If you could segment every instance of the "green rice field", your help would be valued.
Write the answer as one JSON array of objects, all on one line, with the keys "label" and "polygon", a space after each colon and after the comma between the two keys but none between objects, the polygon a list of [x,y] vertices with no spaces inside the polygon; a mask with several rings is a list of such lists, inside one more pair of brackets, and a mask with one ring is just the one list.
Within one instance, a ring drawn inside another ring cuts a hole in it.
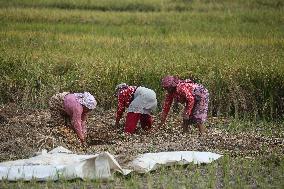
[{"label": "green rice field", "polygon": [[[252,130],[257,129],[257,124],[277,125],[277,129],[283,132],[284,108],[284,1],[280,0],[36,0],[0,0],[0,104],[16,103],[19,107],[45,109],[51,96],[58,92],[67,91],[76,92],[89,91],[97,98],[99,110],[108,110],[116,107],[116,100],[113,95],[116,84],[123,82],[133,85],[145,86],[154,90],[157,94],[159,107],[155,115],[160,111],[164,95],[161,85],[161,79],[167,75],[177,75],[184,79],[193,78],[204,85],[210,91],[209,117],[218,117],[234,119],[239,127],[218,126],[232,133],[247,129],[246,122],[252,123]],[[126,177],[115,175],[113,181],[87,181],[29,182],[16,182],[0,181],[0,188],[202,188],[284,188],[284,163],[283,154],[273,154],[266,156],[233,158],[226,154],[222,159],[207,166],[197,165],[180,166],[168,168],[145,175],[133,174]]]},{"label": "green rice field", "polygon": [[111,108],[114,104],[115,100],[112,95],[116,84],[124,82],[134,85],[144,85],[157,91],[160,103],[164,94],[159,83],[162,77],[169,74],[178,75],[183,78],[192,77],[206,86],[210,92],[210,114],[240,117],[250,117],[256,119],[260,117],[271,118],[283,117],[284,109],[284,50],[284,19],[283,2],[279,0],[160,0],[124,0],[120,1],[110,0],[103,1],[95,0],[49,0],[45,1],[21,0],[2,0],[0,4],[0,74],[1,80],[0,99],[2,103],[13,101],[23,105],[29,105],[42,107],[46,106],[47,99],[57,91],[89,91],[95,94],[100,106],[104,108]]}]

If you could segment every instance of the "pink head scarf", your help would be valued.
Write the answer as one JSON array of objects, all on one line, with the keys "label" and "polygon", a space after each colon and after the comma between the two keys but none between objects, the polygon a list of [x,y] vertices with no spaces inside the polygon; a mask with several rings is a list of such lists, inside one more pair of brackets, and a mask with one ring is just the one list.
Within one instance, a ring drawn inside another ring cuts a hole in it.
[{"label": "pink head scarf", "polygon": [[167,76],[163,78],[162,81],[162,87],[166,88],[169,87],[176,87],[177,85],[180,81],[180,79],[178,77],[174,76]]}]

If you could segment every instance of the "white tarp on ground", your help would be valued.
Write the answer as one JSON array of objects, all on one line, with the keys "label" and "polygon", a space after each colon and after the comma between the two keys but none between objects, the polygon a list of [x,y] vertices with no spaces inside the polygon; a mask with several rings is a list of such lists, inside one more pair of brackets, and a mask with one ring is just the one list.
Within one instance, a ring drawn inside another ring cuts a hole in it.
[{"label": "white tarp on ground", "polygon": [[77,178],[86,179],[107,178],[111,177],[112,173],[116,171],[120,172],[125,175],[129,173],[129,170],[122,169],[118,163],[110,153],[106,152],[102,153],[93,155],[79,155],[75,154],[68,150],[62,147],[58,147],[47,153],[48,152],[44,151],[40,154],[34,157],[27,159],[18,160],[14,161],[9,161],[0,163],[0,180],[6,179],[11,181],[22,180],[32,180],[32,179],[40,181],[51,180],[66,179],[68,180]]},{"label": "white tarp on ground", "polygon": [[209,163],[221,157],[221,155],[208,152],[182,151],[172,152],[149,153],[140,155],[129,164],[132,170],[126,169],[122,169],[121,167],[112,155],[107,152],[93,155],[78,155],[62,147],[58,147],[47,153],[45,149],[37,156],[26,159],[4,162],[0,163],[0,180],[8,180],[12,181],[21,180],[36,180],[40,181],[64,179],[69,180],[77,178],[86,179],[103,179],[110,178],[113,172],[117,171],[124,175],[126,175],[133,171],[144,173],[157,169],[159,166],[164,165],[168,166],[175,164],[187,164],[191,162],[196,163]]},{"label": "white tarp on ground", "polygon": [[179,165],[183,165],[191,163],[197,164],[206,163],[210,163],[215,160],[216,160],[222,156],[222,155],[217,154],[209,152],[187,151],[177,151],[173,152],[166,152],[152,153],[148,153],[140,155],[131,162],[130,165],[135,171],[141,173],[145,173],[156,169],[160,167],[161,166],[169,166],[177,164]]}]

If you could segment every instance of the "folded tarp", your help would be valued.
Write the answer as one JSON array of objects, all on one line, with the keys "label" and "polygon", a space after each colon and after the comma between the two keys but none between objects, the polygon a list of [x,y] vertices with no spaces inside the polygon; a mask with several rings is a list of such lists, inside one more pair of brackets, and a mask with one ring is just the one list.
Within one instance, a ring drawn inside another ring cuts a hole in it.
[{"label": "folded tarp", "polygon": [[183,165],[191,163],[197,164],[206,163],[210,163],[215,160],[216,160],[222,156],[222,155],[217,154],[209,152],[187,151],[176,151],[172,152],[166,152],[152,153],[148,153],[140,155],[136,158],[130,163],[130,167],[137,172],[142,173],[146,173],[150,171],[154,170],[160,167],[161,166],[169,166],[178,164],[179,165]]},{"label": "folded tarp", "polygon": [[185,151],[152,153],[148,153],[140,155],[127,165],[133,170],[123,169],[115,159],[114,156],[107,152],[93,155],[78,155],[62,147],[58,147],[47,153],[46,149],[44,150],[36,156],[30,158],[13,161],[9,161],[0,163],[0,180],[7,180],[11,181],[22,180],[33,180],[42,181],[63,179],[68,180],[79,178],[86,180],[89,179],[106,179],[111,178],[114,172],[119,172],[124,175],[126,175],[133,171],[144,173],[154,170],[163,165],[168,166],[176,164],[201,163],[209,163],[221,157],[221,155],[208,152]]},{"label": "folded tarp", "polygon": [[44,151],[40,154],[34,157],[27,159],[18,160],[14,161],[9,161],[0,163],[0,178],[1,180],[5,179],[10,181],[23,180],[35,180],[39,181],[52,180],[64,179],[69,180],[77,178],[86,179],[101,179],[110,178],[113,172],[117,171],[125,175],[129,173],[129,170],[122,169],[118,163],[110,153],[106,152],[102,153],[93,155],[79,155],[75,154],[68,150],[62,147],[58,147],[47,153],[48,152]]}]

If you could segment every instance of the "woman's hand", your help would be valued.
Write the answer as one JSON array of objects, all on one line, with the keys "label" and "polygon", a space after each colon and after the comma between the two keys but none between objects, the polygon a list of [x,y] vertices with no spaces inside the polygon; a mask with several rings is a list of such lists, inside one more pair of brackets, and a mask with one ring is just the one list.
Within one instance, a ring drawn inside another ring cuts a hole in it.
[{"label": "woman's hand", "polygon": [[162,128],[163,124],[161,123],[158,124],[158,125],[150,130],[152,132],[150,133],[155,133]]},{"label": "woman's hand", "polygon": [[81,145],[85,147],[87,144],[85,140],[85,136],[81,135],[79,136],[78,134],[79,139],[81,143]]},{"label": "woman's hand", "polygon": [[114,127],[119,128],[119,121],[116,121],[114,125]]},{"label": "woman's hand", "polygon": [[190,120],[192,116],[187,114],[183,114],[183,119],[186,120]]},{"label": "woman's hand", "polygon": [[164,123],[165,125],[165,120],[161,120],[161,122],[159,123],[157,128],[159,128],[163,127]]}]

